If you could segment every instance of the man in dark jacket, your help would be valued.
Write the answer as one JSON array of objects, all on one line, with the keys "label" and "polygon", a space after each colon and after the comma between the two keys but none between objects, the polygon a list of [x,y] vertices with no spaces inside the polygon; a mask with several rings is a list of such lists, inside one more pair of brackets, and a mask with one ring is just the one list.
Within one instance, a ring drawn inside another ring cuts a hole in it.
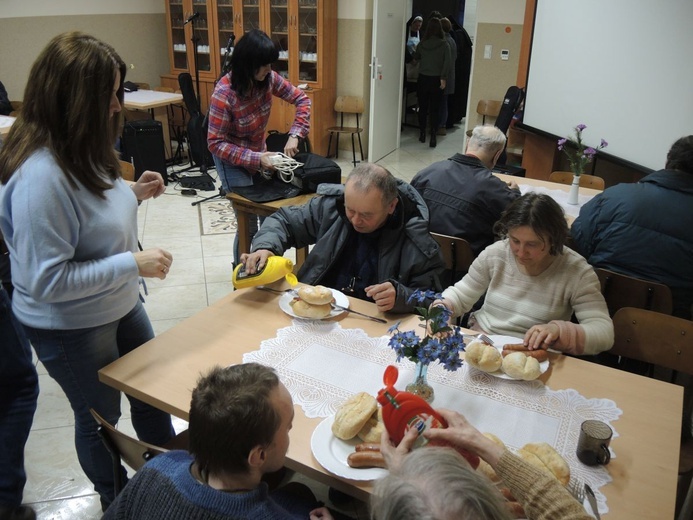
[{"label": "man in dark jacket", "polygon": [[0,83],[0,115],[9,115],[13,111],[12,106],[10,101],[6,90],[1,81]]},{"label": "man in dark jacket", "polygon": [[374,301],[381,312],[413,312],[414,306],[406,302],[415,289],[440,290],[439,278],[443,265],[439,247],[428,231],[428,210],[425,203],[414,189],[405,182],[395,179],[384,167],[364,162],[356,167],[348,177],[345,185],[325,184],[319,186],[318,195],[305,205],[282,208],[265,220],[252,242],[251,253],[242,255],[241,260],[250,275],[264,266],[269,256],[282,254],[291,247],[299,248],[315,244],[298,275],[300,281],[311,285],[322,284],[361,299]]},{"label": "man in dark jacket", "polygon": [[665,169],[650,174],[636,183],[622,183],[607,189],[582,207],[579,216],[572,225],[571,231],[576,248],[594,267],[600,267],[638,278],[660,282],[670,287],[673,297],[674,315],[688,319],[692,319],[693,289],[693,191],[693,135],[678,139],[668,152]]},{"label": "man in dark jacket", "polygon": [[510,186],[490,172],[504,148],[506,139],[504,134],[497,128],[491,125],[475,127],[465,154],[456,154],[448,160],[435,163],[416,174],[411,183],[427,203],[430,213],[430,228],[432,232],[463,238],[469,242],[473,251],[477,255],[494,241],[493,226],[507,206],[520,196],[519,188],[514,183]]}]

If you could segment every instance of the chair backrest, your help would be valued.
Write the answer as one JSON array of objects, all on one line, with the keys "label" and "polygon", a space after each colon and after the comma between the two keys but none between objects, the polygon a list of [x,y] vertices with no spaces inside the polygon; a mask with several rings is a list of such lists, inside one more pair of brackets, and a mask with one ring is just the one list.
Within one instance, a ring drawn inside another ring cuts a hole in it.
[{"label": "chair backrest", "polygon": [[483,124],[485,124],[485,117],[490,116],[496,118],[500,113],[502,105],[502,101],[495,100],[479,99],[476,110],[477,114],[482,115]]},{"label": "chair backrest", "polygon": [[[589,188],[600,190],[604,190],[605,184],[602,177],[586,174],[581,174],[579,180],[579,186]],[[572,184],[574,174],[573,172],[563,171],[553,171],[549,177],[549,181],[568,185]]]},{"label": "chair backrest", "polygon": [[461,238],[445,235],[431,232],[431,236],[437,241],[440,247],[446,270],[450,271],[450,280],[447,280],[448,285],[452,285],[468,272],[470,266],[474,260],[475,256],[468,241]]},{"label": "chair backrest", "polygon": [[595,268],[596,273],[600,281],[602,293],[606,301],[610,315],[614,316],[617,311],[624,307],[632,307],[650,310],[665,314],[671,314],[673,309],[672,295],[669,287],[660,283],[636,278],[601,268]]},{"label": "chair backrest", "polygon": [[693,321],[688,320],[647,310],[628,307],[624,307],[617,312],[613,319],[615,338],[614,347],[608,352],[614,355],[649,363],[680,372],[693,374]]},{"label": "chair backrest", "polygon": [[362,97],[358,96],[338,96],[335,102],[334,109],[335,111],[340,113],[355,114],[362,114],[364,111],[364,102]]},{"label": "chair backrest", "polygon": [[121,168],[121,174],[123,179],[127,181],[135,181],[135,169],[133,165],[127,161],[119,160]]},{"label": "chair backrest", "polygon": [[89,410],[99,426],[99,433],[113,458],[118,458],[118,464],[122,461],[136,471],[137,471],[149,460],[155,456],[168,451],[167,449],[149,444],[132,437],[118,430],[99,415],[93,408]]}]

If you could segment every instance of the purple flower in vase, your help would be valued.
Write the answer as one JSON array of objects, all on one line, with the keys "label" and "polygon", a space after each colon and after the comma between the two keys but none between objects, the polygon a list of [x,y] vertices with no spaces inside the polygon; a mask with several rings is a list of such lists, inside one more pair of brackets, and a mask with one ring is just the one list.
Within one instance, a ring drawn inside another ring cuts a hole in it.
[{"label": "purple flower in vase", "polygon": [[563,150],[564,145],[566,144],[567,140],[566,138],[563,138],[558,140],[558,150]]},{"label": "purple flower in vase", "polygon": [[584,150],[583,155],[591,160],[597,152],[598,151],[591,147],[588,147]]},{"label": "purple flower in vase", "polygon": [[587,128],[586,125],[581,123],[576,126],[576,130],[580,132]]},{"label": "purple flower in vase", "polygon": [[608,142],[602,138],[600,143],[599,148],[604,148],[608,146]]}]

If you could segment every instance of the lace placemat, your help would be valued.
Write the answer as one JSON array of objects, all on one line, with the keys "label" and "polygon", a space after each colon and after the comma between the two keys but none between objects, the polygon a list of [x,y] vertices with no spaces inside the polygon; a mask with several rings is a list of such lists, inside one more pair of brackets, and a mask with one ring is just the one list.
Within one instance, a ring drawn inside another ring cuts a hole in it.
[{"label": "lace placemat", "polygon": [[[480,431],[495,433],[513,451],[530,442],[548,442],[567,460],[574,476],[587,482],[596,490],[612,480],[604,467],[588,467],[579,462],[575,454],[581,423],[587,419],[598,419],[610,424],[619,418],[622,412],[611,399],[587,399],[574,390],[552,390],[539,381],[525,382],[500,379],[465,365],[456,372],[447,372],[439,363],[429,365],[428,379],[435,391],[434,407],[453,409],[465,415]],[[402,390],[414,378],[414,364],[407,360],[397,363],[395,353],[387,346],[388,336],[370,337],[361,329],[344,329],[336,322],[294,320],[292,326],[277,330],[276,338],[262,342],[260,350],[244,354],[243,362],[258,362],[275,368],[297,404],[302,407],[307,417],[327,417],[334,414],[344,399],[362,390],[375,396],[382,385],[383,370],[389,364],[397,365],[400,373],[396,387]],[[597,491],[600,513],[608,512],[604,496]]]},{"label": "lace placemat", "polygon": [[520,185],[520,190],[523,195],[529,192],[534,192],[548,195],[558,203],[564,210],[566,214],[576,218],[578,217],[581,207],[593,198],[593,195],[583,195],[580,191],[578,194],[578,205],[568,204],[568,199],[569,193],[562,190],[554,190],[539,186],[524,185]]}]

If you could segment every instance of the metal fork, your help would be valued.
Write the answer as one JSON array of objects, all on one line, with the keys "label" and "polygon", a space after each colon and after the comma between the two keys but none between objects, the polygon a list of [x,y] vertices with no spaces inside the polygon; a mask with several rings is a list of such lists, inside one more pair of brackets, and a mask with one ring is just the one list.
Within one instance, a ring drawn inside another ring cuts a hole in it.
[{"label": "metal fork", "polygon": [[585,495],[585,486],[583,481],[572,476],[566,488],[573,496],[577,501],[584,505]]}]

